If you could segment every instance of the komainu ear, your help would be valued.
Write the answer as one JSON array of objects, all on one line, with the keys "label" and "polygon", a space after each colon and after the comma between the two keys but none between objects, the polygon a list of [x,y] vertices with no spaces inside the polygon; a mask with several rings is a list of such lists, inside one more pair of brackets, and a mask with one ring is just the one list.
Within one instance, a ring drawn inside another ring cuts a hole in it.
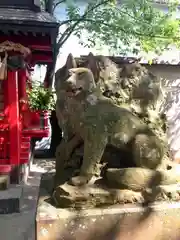
[{"label": "komainu ear", "polygon": [[77,66],[77,65],[76,61],[71,53],[70,53],[67,58],[66,65],[66,69],[68,70],[72,68],[76,68]]},{"label": "komainu ear", "polygon": [[69,54],[66,61],[65,65],[56,71],[55,76],[55,82],[54,84],[55,88],[58,88],[59,84],[60,84],[67,78],[69,69],[74,68],[78,67],[77,66],[76,62],[72,54]]},{"label": "komainu ear", "polygon": [[88,67],[92,72],[94,76],[95,82],[98,82],[99,81],[99,77],[100,71],[97,61],[94,55],[92,55],[94,54],[90,52],[88,56],[87,57]]}]

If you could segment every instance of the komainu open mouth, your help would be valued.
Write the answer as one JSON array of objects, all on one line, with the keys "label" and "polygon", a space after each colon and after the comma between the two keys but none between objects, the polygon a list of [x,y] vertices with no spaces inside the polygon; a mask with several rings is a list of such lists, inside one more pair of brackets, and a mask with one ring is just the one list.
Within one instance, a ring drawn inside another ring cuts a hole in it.
[{"label": "komainu open mouth", "polygon": [[80,93],[83,89],[82,87],[77,88],[70,86],[72,87],[68,87],[66,90],[67,95],[70,96],[75,96]]}]

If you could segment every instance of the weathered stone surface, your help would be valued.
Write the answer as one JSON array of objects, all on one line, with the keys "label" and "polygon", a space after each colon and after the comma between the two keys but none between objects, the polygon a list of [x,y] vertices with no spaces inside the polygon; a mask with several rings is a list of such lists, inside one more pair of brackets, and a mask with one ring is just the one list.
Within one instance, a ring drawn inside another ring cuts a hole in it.
[{"label": "weathered stone surface", "polygon": [[53,199],[57,205],[55,206],[64,207],[86,208],[88,207],[90,208],[99,206],[108,205],[112,205],[116,203],[128,203],[128,202],[132,203],[141,202],[144,200],[141,193],[139,192],[134,192],[130,190],[108,189],[108,188],[104,186],[90,185],[79,188],[80,187],[73,186],[66,184],[63,185],[58,187],[55,191],[53,195]]},{"label": "weathered stone surface", "polygon": [[[168,197],[165,191],[160,188],[160,186],[176,184],[176,188],[179,181],[179,174],[175,171],[163,167],[168,156],[164,135],[165,130],[161,124],[165,122],[163,118],[158,117],[157,111],[157,102],[162,100],[162,90],[157,78],[151,74],[137,62],[120,70],[117,66],[108,59],[101,56],[97,58],[90,54],[86,63],[82,66],[78,68],[76,62],[71,55],[68,56],[67,61],[64,67],[57,71],[55,87],[56,85],[57,101],[56,110],[59,123],[63,130],[64,138],[57,149],[56,166],[55,190],[53,196],[57,206],[72,206],[88,204],[94,206],[105,203],[110,204],[117,202],[139,202],[146,201],[146,196],[149,201],[167,199],[179,200],[179,194],[178,190]],[[93,186],[88,185],[91,178],[100,174],[106,181],[104,187],[93,184]],[[115,165],[111,164],[112,152],[116,149],[120,151],[120,155],[115,154]],[[129,163],[125,166],[121,166],[122,159]],[[63,183],[68,182],[69,184],[80,187],[73,187]],[[113,149],[107,150],[109,146],[115,147]],[[117,101],[114,99],[119,97],[120,101]],[[83,155],[81,149],[83,143]],[[128,108],[123,106],[128,104]],[[125,167],[130,169],[120,169]],[[68,167],[71,171],[67,172]]]},{"label": "weathered stone surface", "polygon": [[122,187],[136,191],[140,191],[146,188],[149,188],[156,187],[159,185],[167,185],[176,184],[180,183],[180,172],[177,172],[176,169],[166,170],[159,170],[155,171],[150,169],[142,168],[127,168],[125,169],[107,169],[105,175],[105,177],[109,183],[113,183],[115,184],[117,188],[122,188]]},{"label": "weathered stone surface", "polygon": [[41,183],[36,218],[36,240],[44,240],[48,239],[53,240],[72,240],[76,239],[87,240],[97,240],[101,239],[108,240],[115,240],[119,239],[124,240],[144,240],[142,239],[151,240],[176,240],[180,238],[180,204],[172,202],[170,203],[164,202],[151,204],[147,207],[141,207],[141,205],[123,204],[114,205],[110,207],[102,206],[99,208],[86,208],[83,210],[76,210],[73,208],[56,208],[49,203],[50,196],[46,189],[43,188]]},{"label": "weathered stone surface", "polygon": [[[105,180],[101,178],[93,178],[89,184],[79,187],[68,184],[66,179],[62,176],[60,185],[54,189],[53,184],[54,174],[47,174],[47,173],[43,175],[41,183],[41,200],[43,195],[45,191],[44,197],[47,197],[46,192],[50,196],[50,200],[54,206],[58,207],[63,208],[71,207],[80,209],[89,208],[99,207],[104,205],[109,206],[119,203],[124,204],[130,203],[137,204],[141,203],[145,204],[149,202],[158,201],[180,201],[180,184],[173,184],[175,182],[173,179],[172,184],[164,185],[162,185],[162,182],[156,185],[149,181],[146,186],[136,188],[128,189],[113,182],[105,182]],[[166,184],[165,180],[163,183]],[[69,172],[67,170],[67,175]],[[138,170],[136,173],[138,174]],[[142,177],[142,181],[144,180]]]},{"label": "weathered stone surface", "polygon": [[[94,81],[93,75],[91,71],[85,68],[78,68],[70,71],[73,71],[71,75],[64,84],[65,85],[64,89],[66,90],[70,88],[73,92],[72,87],[79,92],[73,96],[66,99],[65,102],[65,109],[67,109],[68,115],[68,122],[76,135],[79,135],[84,142],[84,155],[80,174],[86,176],[88,181],[90,175],[94,175],[94,170],[97,163],[100,163],[101,159],[107,144],[110,144],[117,148],[128,149],[128,151],[132,153],[132,157],[137,167],[146,167],[154,170],[162,162],[163,156],[163,148],[158,138],[142,121],[131,112],[124,108],[116,106],[110,99],[103,97],[101,93],[99,93]],[[86,180],[80,181],[81,180],[73,177],[72,181],[74,185],[86,183]],[[61,148],[62,156],[65,151],[65,147]],[[80,86],[82,90],[79,93]],[[68,145],[71,140],[65,144]],[[84,77],[80,78],[80,74]],[[67,152],[72,153],[72,150]],[[59,145],[62,146],[63,142]]]},{"label": "weathered stone surface", "polygon": [[135,191],[126,189],[114,188],[109,188],[106,186],[101,186],[93,185],[82,187],[77,187],[66,184],[56,188],[54,192],[52,197],[54,202],[57,207],[65,208],[70,207],[83,209],[86,208],[100,207],[105,205],[108,206],[119,203],[121,204],[134,203],[132,204],[139,203],[147,204],[147,202],[160,201],[180,201],[180,186],[176,184],[172,185],[161,185],[150,187],[145,188],[140,191]]}]

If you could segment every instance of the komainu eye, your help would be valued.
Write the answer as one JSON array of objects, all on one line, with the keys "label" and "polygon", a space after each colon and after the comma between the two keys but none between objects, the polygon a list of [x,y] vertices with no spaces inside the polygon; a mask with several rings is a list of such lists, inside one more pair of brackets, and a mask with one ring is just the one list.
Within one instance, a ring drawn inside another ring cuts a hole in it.
[{"label": "komainu eye", "polygon": [[79,72],[78,75],[78,77],[82,77],[84,74],[84,72]]}]

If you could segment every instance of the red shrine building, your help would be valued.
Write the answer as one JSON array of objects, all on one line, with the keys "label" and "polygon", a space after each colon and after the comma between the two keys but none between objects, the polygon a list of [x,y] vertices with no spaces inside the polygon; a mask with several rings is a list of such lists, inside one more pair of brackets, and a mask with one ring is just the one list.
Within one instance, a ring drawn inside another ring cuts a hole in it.
[{"label": "red shrine building", "polygon": [[[0,57],[1,61],[0,66],[0,175],[9,175],[12,183],[17,183],[21,180],[22,172],[22,167],[26,164],[28,164],[30,152],[30,142],[32,137],[45,137],[49,133],[46,114],[44,114],[43,125],[40,116],[37,119],[38,112],[36,115],[36,119],[34,119],[35,113],[26,108],[22,107],[21,100],[25,98],[27,94],[26,87],[27,87],[27,83],[31,81],[31,76],[33,69],[36,64],[50,64],[53,62],[55,49],[56,38],[58,33],[58,24],[55,18],[45,11],[41,11],[40,4],[40,0],[0,0]],[[28,125],[26,120],[28,114]]]}]

